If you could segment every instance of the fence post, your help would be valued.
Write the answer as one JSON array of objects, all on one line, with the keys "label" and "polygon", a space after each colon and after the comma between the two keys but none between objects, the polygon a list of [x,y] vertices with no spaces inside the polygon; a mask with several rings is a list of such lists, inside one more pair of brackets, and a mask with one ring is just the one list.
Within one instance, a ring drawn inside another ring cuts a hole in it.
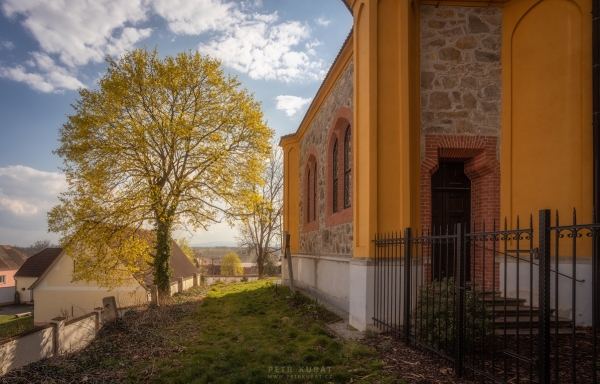
[{"label": "fence post", "polygon": [[404,269],[405,276],[404,281],[404,338],[405,344],[410,345],[410,330],[412,305],[411,300],[411,274],[412,270],[411,249],[411,228],[406,228],[405,234]]},{"label": "fence post", "polygon": [[538,368],[539,380],[540,383],[550,382],[550,283],[550,217],[551,213],[550,210],[540,210],[539,215],[539,312],[538,316],[539,320]]},{"label": "fence post", "polygon": [[65,323],[66,317],[58,317],[54,318],[49,322],[53,324],[53,353],[55,357],[59,355],[64,347],[61,344],[61,335],[63,334]]},{"label": "fence post", "polygon": [[456,301],[455,310],[456,328],[455,347],[456,361],[455,371],[458,377],[462,377],[464,368],[464,351],[465,353],[464,338],[465,334],[464,329],[464,325],[466,286],[466,273],[465,269],[466,265],[466,255],[463,229],[460,223],[456,225],[456,259],[458,262],[458,281],[455,281],[455,291]]}]

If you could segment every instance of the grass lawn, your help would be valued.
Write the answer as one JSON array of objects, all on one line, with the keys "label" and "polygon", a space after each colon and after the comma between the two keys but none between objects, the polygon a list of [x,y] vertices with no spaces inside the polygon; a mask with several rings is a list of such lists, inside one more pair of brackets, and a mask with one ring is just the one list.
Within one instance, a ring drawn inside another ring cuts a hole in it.
[{"label": "grass lawn", "polygon": [[383,363],[373,348],[360,343],[337,340],[327,334],[325,324],[337,317],[302,295],[290,299],[288,287],[279,287],[276,295],[272,281],[265,280],[204,288],[194,288],[174,297],[172,303],[155,308],[130,311],[121,318],[106,324],[88,347],[78,352],[34,363],[0,377],[0,384],[6,383],[15,384],[37,382],[43,377],[46,383],[60,383],[86,382],[86,384],[107,383],[262,383],[403,383],[384,370]]},{"label": "grass lawn", "polygon": [[5,316],[0,316],[0,340],[11,337],[18,334],[26,331],[34,327],[33,316],[29,316],[17,319],[14,315],[7,315]]},{"label": "grass lawn", "polygon": [[[287,287],[278,288],[280,294],[276,295],[271,280],[212,287],[197,313],[193,316],[184,319],[169,331],[172,335],[172,346],[186,347],[183,353],[158,361],[156,365],[160,373],[157,382],[187,383],[191,382],[222,383],[259,383],[284,381],[295,383],[335,383],[360,382],[393,382],[392,377],[385,380],[380,377],[383,366],[374,350],[361,344],[353,342],[346,343],[328,336],[325,327],[326,322],[337,318],[302,295],[290,300]],[[137,374],[138,369],[131,369],[129,379],[143,382],[143,377]]]}]

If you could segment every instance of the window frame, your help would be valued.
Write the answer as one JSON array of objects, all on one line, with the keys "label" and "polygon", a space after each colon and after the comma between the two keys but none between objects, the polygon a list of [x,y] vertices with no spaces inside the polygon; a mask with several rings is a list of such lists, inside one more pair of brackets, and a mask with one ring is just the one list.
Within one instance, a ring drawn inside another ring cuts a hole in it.
[{"label": "window frame", "polygon": [[351,202],[351,175],[352,169],[351,160],[351,139],[352,141],[351,132],[351,127],[348,123],[344,137],[344,209],[348,208],[352,205]]},{"label": "window frame", "polygon": [[[337,109],[331,121],[327,138],[325,150],[326,150],[325,159],[326,161],[324,177],[325,185],[325,208],[324,212],[325,218],[325,227],[331,227],[346,223],[351,223],[354,218],[353,209],[352,174],[353,164],[352,149],[353,145],[352,131],[349,134],[349,156],[344,156],[344,143],[345,135],[348,129],[352,130],[353,125],[353,113],[351,109],[347,107],[341,107]],[[344,185],[348,186],[347,197],[344,193]],[[350,170],[345,177],[344,170]],[[344,201],[345,196],[348,200],[345,205]],[[337,144],[337,150],[333,151]],[[344,182],[345,178],[350,180]]]},{"label": "window frame", "polygon": [[332,164],[332,189],[331,193],[332,199],[332,207],[333,213],[337,213],[339,210],[338,194],[339,180],[338,173],[339,173],[338,169],[339,165],[339,149],[337,136],[333,145]]}]

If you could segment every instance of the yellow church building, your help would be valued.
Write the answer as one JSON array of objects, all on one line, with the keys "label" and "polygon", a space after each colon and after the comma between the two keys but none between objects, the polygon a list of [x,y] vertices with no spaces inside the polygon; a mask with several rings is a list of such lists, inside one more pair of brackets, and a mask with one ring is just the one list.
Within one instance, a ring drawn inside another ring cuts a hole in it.
[{"label": "yellow church building", "polygon": [[592,0],[411,0],[343,0],[354,18],[354,26],[296,132],[282,137],[280,143],[284,153],[284,230],[288,231],[296,285],[348,312],[351,325],[362,331],[373,325],[373,241],[377,233],[435,226],[450,226],[459,222],[515,223],[517,216],[526,217],[548,207],[567,213],[576,208],[581,222],[594,222],[594,145],[593,98]]}]

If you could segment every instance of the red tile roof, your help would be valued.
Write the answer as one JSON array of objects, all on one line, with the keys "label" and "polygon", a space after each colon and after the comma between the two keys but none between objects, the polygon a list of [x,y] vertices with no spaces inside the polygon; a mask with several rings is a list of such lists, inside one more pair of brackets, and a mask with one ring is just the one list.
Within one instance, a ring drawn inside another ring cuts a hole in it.
[{"label": "red tile roof", "polygon": [[16,270],[20,268],[27,259],[26,255],[20,251],[15,249],[8,245],[0,245],[0,270]]},{"label": "red tile roof", "polygon": [[19,269],[15,275],[15,277],[40,277],[46,270],[56,259],[62,252],[62,248],[47,248],[28,258],[25,262]]}]

